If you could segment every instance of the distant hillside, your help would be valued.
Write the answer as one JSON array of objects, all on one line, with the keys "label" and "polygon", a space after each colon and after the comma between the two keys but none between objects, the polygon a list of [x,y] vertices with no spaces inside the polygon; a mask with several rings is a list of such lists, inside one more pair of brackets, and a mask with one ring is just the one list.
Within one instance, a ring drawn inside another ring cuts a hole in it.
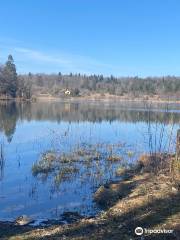
[{"label": "distant hillside", "polygon": [[11,55],[9,55],[8,60],[5,65],[0,67],[0,96],[12,97],[29,98],[33,96],[43,96],[64,97],[67,90],[69,91],[69,95],[73,97],[80,96],[87,96],[97,94],[101,95],[102,97],[108,96],[104,94],[106,94],[132,98],[139,98],[143,97],[148,99],[156,96],[161,99],[180,100],[180,77],[171,76],[159,77],[149,77],[145,78],[135,77],[116,77],[112,76],[108,77],[104,77],[103,75],[88,75],[90,76],[79,74],[65,74],[65,75],[60,72],[56,74],[35,74],[29,73],[25,75],[17,75],[16,71],[16,67],[13,59]]}]

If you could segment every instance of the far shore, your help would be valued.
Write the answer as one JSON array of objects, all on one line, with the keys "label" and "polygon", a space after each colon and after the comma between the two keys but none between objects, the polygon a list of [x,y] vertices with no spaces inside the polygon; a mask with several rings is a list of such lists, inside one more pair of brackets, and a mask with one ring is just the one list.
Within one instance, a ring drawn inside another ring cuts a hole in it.
[{"label": "far shore", "polygon": [[143,98],[126,98],[117,96],[103,97],[85,96],[85,97],[80,96],[78,97],[67,97],[63,98],[53,97],[37,97],[36,100],[39,101],[85,101],[83,100],[92,101],[110,102],[114,101],[117,102],[127,102],[125,101],[132,102],[144,102],[161,103],[169,103],[180,104],[180,100],[176,100],[162,99],[155,99],[151,98],[147,99]]},{"label": "far shore", "polygon": [[71,101],[69,102],[77,101],[90,101],[95,102],[93,101],[108,102],[128,102],[134,102],[155,103],[176,104],[180,104],[180,99],[162,98],[158,96],[151,97],[147,96],[139,97],[119,96],[106,94],[107,95],[93,94],[95,95],[83,96],[79,96],[71,97],[73,96],[58,97],[50,96],[52,95],[46,96],[34,96],[30,99],[10,98],[0,98],[0,102],[10,101],[14,101],[18,102],[27,101],[33,102],[38,101],[45,101],[43,102],[52,101]]}]

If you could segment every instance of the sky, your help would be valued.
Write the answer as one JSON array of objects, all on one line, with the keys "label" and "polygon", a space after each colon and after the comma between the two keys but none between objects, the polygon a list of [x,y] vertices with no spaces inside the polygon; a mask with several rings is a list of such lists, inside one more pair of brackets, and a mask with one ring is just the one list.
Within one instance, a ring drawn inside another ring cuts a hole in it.
[{"label": "sky", "polygon": [[55,73],[59,72],[66,73],[72,72],[73,73],[98,74],[121,76],[139,76],[144,77],[149,76],[180,75],[180,0],[25,0],[0,0],[0,63],[4,63],[9,53],[13,55],[19,73],[31,72],[36,73]]}]

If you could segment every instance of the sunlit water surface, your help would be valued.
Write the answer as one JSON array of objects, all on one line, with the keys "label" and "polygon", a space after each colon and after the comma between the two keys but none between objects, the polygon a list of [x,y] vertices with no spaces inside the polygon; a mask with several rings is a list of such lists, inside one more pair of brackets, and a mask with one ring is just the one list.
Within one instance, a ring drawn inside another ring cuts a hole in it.
[{"label": "sunlit water surface", "polygon": [[71,102],[38,102],[25,104],[5,103],[0,105],[0,141],[3,158],[0,162],[0,220],[12,220],[19,216],[24,214],[32,217],[36,219],[52,219],[59,218],[64,211],[75,211],[83,215],[93,215],[99,212],[100,208],[93,202],[93,194],[99,185],[118,178],[116,175],[117,166],[122,166],[122,161],[110,162],[102,159],[98,167],[98,175],[95,161],[89,166],[77,162],[79,171],[71,177],[64,179],[57,184],[54,180],[55,176],[53,172],[43,175],[33,175],[32,168],[33,164],[38,162],[42,155],[48,151],[57,151],[60,153],[71,153],[78,147],[90,146],[94,148],[99,145],[103,144],[102,150],[106,151],[106,147],[116,145],[116,151],[120,151],[123,159],[123,164],[134,163],[142,152],[150,152],[149,145],[150,135],[152,141],[151,150],[162,151],[173,151],[175,146],[175,136],[180,120],[180,106],[176,105],[151,105],[126,102],[117,103],[83,102],[85,103]]}]

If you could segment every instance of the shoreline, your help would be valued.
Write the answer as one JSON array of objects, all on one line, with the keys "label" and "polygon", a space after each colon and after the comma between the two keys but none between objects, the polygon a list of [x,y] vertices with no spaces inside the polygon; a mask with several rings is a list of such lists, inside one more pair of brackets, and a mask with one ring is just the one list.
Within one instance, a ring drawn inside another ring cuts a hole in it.
[{"label": "shoreline", "polygon": [[146,103],[165,104],[180,104],[180,99],[178,100],[163,99],[159,98],[160,99],[154,98],[147,98],[149,99],[143,98],[137,98],[123,97],[111,95],[107,97],[106,95],[105,97],[99,96],[95,96],[91,95],[93,96],[89,96],[83,97],[85,96],[73,97],[34,97],[31,99],[12,99],[14,98],[8,99],[1,99],[0,97],[0,103],[5,102],[48,102],[73,102],[84,101],[97,102],[95,101],[104,102],[116,102],[114,103],[123,102],[137,102],[137,103],[141,102]]},{"label": "shoreline", "polygon": [[[180,193],[178,188],[180,181],[180,168],[172,164],[175,159],[175,155],[168,155],[164,154],[159,156],[165,163],[164,167],[156,173],[151,171],[152,157],[144,154],[139,160],[137,165],[129,169],[119,169],[118,173],[121,178],[121,180],[103,185],[98,188],[94,195],[94,201],[104,207],[104,211],[100,214],[94,217],[77,219],[77,221],[63,225],[57,222],[54,223],[47,226],[21,226],[13,224],[9,222],[0,222],[0,239],[4,240],[27,239],[38,240],[42,239],[51,240],[73,240],[71,239],[78,240],[101,240],[138,239],[134,232],[135,228],[138,226],[155,231],[158,229],[170,229],[173,231],[168,234],[143,234],[144,239],[166,239],[179,240],[180,229],[180,225],[179,221],[180,217]],[[161,165],[159,160],[156,167]]]}]

